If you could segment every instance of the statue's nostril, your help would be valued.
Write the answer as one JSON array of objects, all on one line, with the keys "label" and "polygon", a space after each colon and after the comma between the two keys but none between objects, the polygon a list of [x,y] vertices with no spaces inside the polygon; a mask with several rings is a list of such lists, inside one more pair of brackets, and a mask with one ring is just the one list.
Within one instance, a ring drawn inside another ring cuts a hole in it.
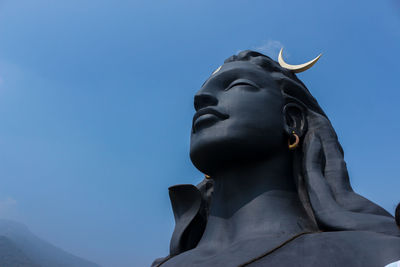
[{"label": "statue's nostril", "polygon": [[218,102],[217,98],[210,94],[206,94],[204,93],[202,94],[196,95],[194,99],[194,106],[196,111],[202,108],[209,106],[214,106],[218,104]]}]

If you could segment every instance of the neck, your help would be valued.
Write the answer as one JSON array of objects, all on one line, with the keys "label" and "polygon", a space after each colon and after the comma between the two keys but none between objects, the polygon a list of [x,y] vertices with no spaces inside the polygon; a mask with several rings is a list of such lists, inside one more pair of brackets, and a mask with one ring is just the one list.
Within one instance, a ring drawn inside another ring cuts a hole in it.
[{"label": "neck", "polygon": [[222,247],[244,239],[253,238],[262,236],[293,235],[303,231],[307,228],[308,222],[307,217],[298,197],[292,171],[292,159],[288,151],[283,151],[278,155],[274,155],[274,159],[242,164],[238,164],[234,167],[228,168],[213,175],[214,183],[214,189],[207,226],[199,245],[210,243],[218,247]]}]

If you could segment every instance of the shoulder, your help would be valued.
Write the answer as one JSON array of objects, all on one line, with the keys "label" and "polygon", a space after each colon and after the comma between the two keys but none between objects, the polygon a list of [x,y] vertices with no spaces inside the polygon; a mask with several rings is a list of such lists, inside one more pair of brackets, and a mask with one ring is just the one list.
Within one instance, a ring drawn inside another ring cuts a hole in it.
[{"label": "shoulder", "polygon": [[336,232],[324,232],[304,235],[289,243],[273,253],[254,262],[247,266],[263,266],[267,265],[274,266],[292,266],[295,262],[297,266],[358,266],[362,267],[371,266],[384,266],[393,262],[400,260],[400,237],[364,231],[338,231]]},{"label": "shoulder", "polygon": [[325,242],[332,242],[336,243],[339,242],[343,245],[349,245],[353,246],[362,242],[372,243],[371,246],[377,245],[388,244],[395,244],[400,245],[400,236],[396,236],[379,233],[368,231],[334,231],[330,232],[323,232],[306,235],[302,237],[304,240],[308,240],[314,242],[322,241]]}]

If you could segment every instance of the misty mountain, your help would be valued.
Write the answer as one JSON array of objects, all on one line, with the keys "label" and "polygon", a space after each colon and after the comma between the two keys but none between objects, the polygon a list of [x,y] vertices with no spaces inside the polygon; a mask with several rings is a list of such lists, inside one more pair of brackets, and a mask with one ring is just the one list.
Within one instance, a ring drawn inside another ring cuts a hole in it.
[{"label": "misty mountain", "polygon": [[3,267],[41,267],[35,263],[24,254],[21,250],[16,247],[14,243],[7,238],[3,236],[0,236],[0,266]]},{"label": "misty mountain", "polygon": [[[31,233],[25,225],[9,220],[0,219],[0,266],[14,267],[100,267],[99,265],[73,255],[43,240]],[[7,265],[1,260],[15,261],[16,264]],[[16,261],[19,259],[20,262]]]}]

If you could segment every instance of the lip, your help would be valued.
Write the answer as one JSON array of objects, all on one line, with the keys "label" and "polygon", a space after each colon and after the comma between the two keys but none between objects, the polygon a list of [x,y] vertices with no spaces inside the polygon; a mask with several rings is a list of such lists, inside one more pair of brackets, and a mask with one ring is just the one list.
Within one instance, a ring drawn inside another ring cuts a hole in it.
[{"label": "lip", "polygon": [[199,124],[204,124],[201,122],[209,122],[209,124],[214,124],[215,122],[229,118],[229,115],[223,113],[215,109],[208,107],[200,109],[196,112],[193,118],[192,128],[194,132],[196,127],[197,129]]}]

